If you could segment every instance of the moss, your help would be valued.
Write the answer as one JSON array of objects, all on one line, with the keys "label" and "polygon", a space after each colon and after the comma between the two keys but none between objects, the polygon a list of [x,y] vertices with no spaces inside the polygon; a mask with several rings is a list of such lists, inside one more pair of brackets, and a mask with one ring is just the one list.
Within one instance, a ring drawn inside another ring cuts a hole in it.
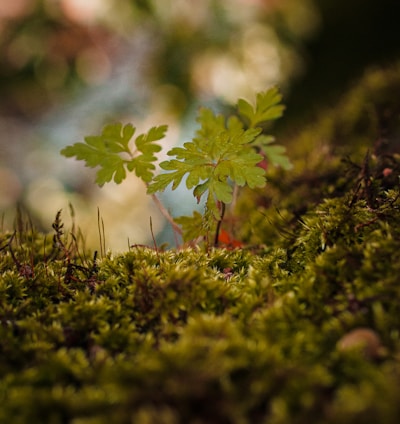
[{"label": "moss", "polygon": [[[393,137],[390,149],[362,152],[357,139],[355,159],[342,160],[339,152],[331,145],[305,167],[298,160],[294,176],[272,171],[270,187],[254,196],[246,193],[238,208],[247,218],[238,225],[237,236],[248,243],[241,249],[214,249],[207,253],[195,248],[164,251],[137,246],[126,253],[98,258],[81,247],[74,236],[62,235],[59,215],[52,235],[44,235],[21,225],[14,234],[0,235],[0,422],[9,423],[210,423],[397,423],[400,410],[398,399],[400,395],[400,291],[398,281],[400,270],[400,196],[398,182],[400,167]],[[366,340],[353,342],[356,334],[369,335]],[[346,130],[350,146],[353,132]],[[364,345],[373,339],[377,346]]]}]

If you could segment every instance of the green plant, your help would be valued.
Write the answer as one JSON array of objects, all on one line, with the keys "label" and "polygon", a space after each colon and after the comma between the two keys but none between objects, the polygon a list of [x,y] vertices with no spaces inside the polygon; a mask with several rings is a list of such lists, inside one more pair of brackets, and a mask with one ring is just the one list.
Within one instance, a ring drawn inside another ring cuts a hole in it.
[{"label": "green plant", "polygon": [[[87,166],[100,168],[97,172],[96,183],[101,186],[113,180],[119,184],[126,178],[126,171],[134,172],[147,186],[148,191],[177,230],[182,232],[175,222],[182,225],[184,241],[204,236],[208,246],[209,234],[214,233],[214,245],[218,244],[220,226],[224,216],[226,205],[234,201],[234,186],[254,188],[266,186],[265,168],[260,165],[265,158],[270,164],[281,166],[287,170],[291,166],[283,146],[273,145],[274,140],[272,136],[263,134],[263,125],[282,116],[284,107],[281,103],[282,97],[277,88],[273,88],[257,95],[255,107],[243,99],[238,100],[237,108],[238,114],[230,116],[226,119],[223,115],[216,115],[212,110],[205,108],[201,109],[198,119],[200,127],[192,141],[184,143],[182,147],[175,147],[166,153],[171,159],[161,162],[160,166],[165,172],[154,176],[156,155],[162,148],[157,142],[164,137],[167,129],[165,125],[151,128],[148,132],[135,137],[135,150],[131,150],[129,144],[136,130],[130,123],[124,126],[120,123],[106,125],[100,136],[87,136],[84,143],[76,143],[63,149],[61,153],[67,157],[74,157],[85,162]],[[156,193],[163,191],[171,184],[174,191],[186,177],[185,183],[199,203],[203,196],[206,197],[203,216],[196,211],[192,217],[170,218],[156,197]]]}]

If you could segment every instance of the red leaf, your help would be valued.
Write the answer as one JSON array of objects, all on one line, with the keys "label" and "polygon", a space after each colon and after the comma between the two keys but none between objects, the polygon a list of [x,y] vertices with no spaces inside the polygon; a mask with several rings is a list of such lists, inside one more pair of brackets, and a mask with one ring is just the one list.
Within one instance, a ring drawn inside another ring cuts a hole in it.
[{"label": "red leaf", "polygon": [[237,240],[233,239],[230,235],[226,230],[222,229],[219,234],[219,235],[218,239],[219,243],[223,244],[230,248],[235,248],[242,247],[243,245],[243,243]]}]

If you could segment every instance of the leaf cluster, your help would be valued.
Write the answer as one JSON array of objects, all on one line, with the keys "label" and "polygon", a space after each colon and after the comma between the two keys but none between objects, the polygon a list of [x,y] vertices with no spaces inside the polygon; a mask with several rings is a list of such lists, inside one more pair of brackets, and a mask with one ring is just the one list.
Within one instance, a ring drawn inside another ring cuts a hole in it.
[{"label": "leaf cluster", "polygon": [[[225,119],[224,115],[216,115],[212,110],[205,108],[200,111],[198,119],[200,126],[192,141],[184,143],[182,147],[175,147],[167,153],[172,159],[162,162],[159,166],[166,172],[156,176],[148,188],[150,194],[165,190],[170,184],[174,191],[185,179],[186,188],[193,189],[194,196],[199,203],[203,195],[206,197],[205,210],[201,226],[197,214],[180,221],[183,228],[184,239],[188,240],[188,234],[193,234],[196,227],[198,236],[220,228],[213,221],[222,221],[224,208],[220,206],[233,202],[233,186],[247,186],[251,188],[264,187],[266,183],[265,168],[261,165],[264,159],[274,166],[280,166],[286,169],[291,169],[291,164],[285,153],[285,147],[273,144],[275,140],[272,136],[263,133],[263,125],[282,116],[285,107],[281,104],[282,97],[277,88],[272,88],[267,91],[257,95],[256,102],[254,106],[243,99],[239,100],[237,106],[238,116],[233,115]],[[218,233],[214,239],[218,241]]]},{"label": "leaf cluster", "polygon": [[238,112],[252,128],[259,127],[269,121],[278,119],[282,116],[285,108],[281,103],[282,99],[282,96],[277,87],[273,87],[266,91],[258,93],[256,97],[256,102],[255,106],[252,105],[244,99],[239,99],[237,104]]},{"label": "leaf cluster", "polygon": [[232,199],[232,182],[240,186],[247,185],[251,188],[262,187],[266,184],[265,171],[256,165],[262,160],[262,156],[255,151],[251,145],[262,130],[253,128],[245,130],[240,120],[234,116],[230,117],[225,124],[223,115],[216,115],[209,109],[201,109],[198,119],[200,127],[192,141],[184,143],[183,147],[175,147],[166,154],[175,158],[161,163],[160,167],[168,172],[156,176],[148,188],[149,194],[161,191],[171,184],[173,190],[179,186],[186,175],[186,187],[193,190],[193,194],[199,202],[203,195],[207,193],[206,207],[212,211],[215,217],[219,220],[219,214],[216,202],[230,203]]},{"label": "leaf cluster", "polygon": [[[167,152],[170,159],[160,162],[160,167],[164,172],[154,177],[156,154],[162,149],[156,142],[163,138],[167,129],[165,125],[151,128],[147,133],[137,136],[134,141],[135,151],[131,150],[129,144],[136,130],[131,124],[123,125],[119,123],[111,124],[104,127],[101,135],[85,137],[84,142],[76,143],[63,149],[61,153],[65,156],[82,160],[90,167],[99,167],[96,177],[96,183],[101,186],[112,180],[119,184],[126,178],[126,171],[133,172],[146,183],[149,194],[153,195],[164,190],[171,185],[173,191],[184,181],[187,188],[192,191],[198,203],[205,197],[205,209],[196,238],[215,230],[216,234],[214,240],[218,240],[219,225],[215,224],[222,221],[226,204],[232,203],[234,195],[234,187],[263,188],[266,183],[265,167],[261,164],[266,158],[269,163],[289,169],[291,165],[282,146],[272,145],[274,138],[263,133],[265,123],[278,118],[282,115],[284,107],[281,103],[282,97],[276,87],[257,95],[255,106],[242,99],[238,101],[237,108],[238,113],[227,118],[207,108],[201,109],[197,120],[200,125],[193,139]],[[194,229],[198,222],[198,216],[194,216],[185,221],[185,227]],[[171,217],[167,215],[168,220],[172,221]]]},{"label": "leaf cluster", "polygon": [[[243,99],[239,99],[237,106],[238,112],[244,121],[251,127],[261,127],[269,121],[276,120],[282,116],[285,108],[281,103],[282,99],[282,95],[276,87],[274,87],[265,92],[262,92],[257,94],[255,107]],[[286,147],[279,145],[272,145],[275,141],[274,137],[270,135],[260,134],[254,143],[260,150],[266,158],[267,162],[275,166],[279,166],[287,170],[291,169],[292,165],[286,154]]]},{"label": "leaf cluster", "polygon": [[[186,187],[193,190],[194,196],[199,200],[207,192],[207,206],[213,210],[215,216],[219,217],[215,202],[231,203],[232,199],[232,183],[242,186],[247,185],[251,188],[262,187],[266,184],[265,171],[258,165],[264,158],[257,150],[261,151],[273,165],[279,165],[286,169],[291,167],[283,146],[271,145],[274,141],[273,137],[262,134],[262,126],[265,122],[277,119],[282,116],[285,107],[281,104],[282,96],[276,87],[257,95],[255,107],[243,99],[239,100],[237,105],[238,113],[242,120],[235,116],[231,116],[227,120],[221,115],[216,115],[209,109],[205,108],[201,110],[198,119],[200,127],[192,141],[184,143],[183,147],[176,147],[170,150],[167,155],[175,158],[161,163],[160,167],[167,172],[155,177],[148,190],[151,193],[162,191],[171,184],[173,190],[178,187],[186,175]],[[242,121],[249,124],[249,128],[245,129]]]},{"label": "leaf cluster", "polygon": [[153,127],[146,133],[138,135],[135,139],[135,145],[136,149],[132,152],[129,146],[130,141],[134,135],[136,130],[131,124],[122,125],[121,123],[107,124],[103,129],[102,134],[98,136],[88,136],[84,138],[84,142],[76,143],[61,150],[61,154],[67,157],[76,157],[76,159],[85,161],[86,166],[93,168],[100,167],[96,175],[96,183],[100,186],[113,180],[118,184],[122,182],[126,177],[126,170],[133,172],[146,183],[151,182],[155,168],[154,163],[156,159],[155,154],[161,150],[161,146],[155,143],[157,141],[163,138],[167,129],[167,125],[162,125],[157,127]]}]

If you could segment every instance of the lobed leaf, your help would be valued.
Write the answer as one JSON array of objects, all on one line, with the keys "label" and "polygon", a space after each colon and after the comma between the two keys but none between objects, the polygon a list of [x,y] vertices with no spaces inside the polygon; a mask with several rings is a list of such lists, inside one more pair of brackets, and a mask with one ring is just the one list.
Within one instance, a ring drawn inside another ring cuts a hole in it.
[{"label": "lobed leaf", "polygon": [[266,158],[268,162],[275,166],[280,166],[284,169],[289,170],[292,168],[292,164],[286,154],[286,147],[279,145],[272,145],[276,139],[272,136],[260,135],[256,140],[255,144],[260,147],[261,150]]},{"label": "lobed leaf", "polygon": [[[193,188],[193,194],[199,202],[201,197],[209,189],[215,202],[221,201],[229,203],[232,199],[232,188],[228,182],[229,178],[235,180],[236,175],[239,180],[240,185],[246,184],[248,180],[254,185],[254,177],[247,178],[237,167],[243,168],[250,175],[259,174],[259,168],[255,167],[262,158],[257,154],[248,145],[253,142],[260,133],[260,129],[253,129],[244,130],[241,121],[236,117],[231,118],[225,123],[223,116],[214,114],[210,109],[201,109],[198,120],[201,125],[192,141],[184,143],[182,147],[174,147],[167,154],[176,158],[161,163],[160,166],[163,170],[171,172],[156,176],[148,189],[148,193],[154,193],[158,191],[162,191],[172,183],[172,190],[177,188],[185,175],[187,175],[186,184],[187,188]],[[252,168],[257,168],[253,173]]]},{"label": "lobed leaf", "polygon": [[91,167],[95,167],[101,164],[105,157],[106,153],[100,150],[90,146],[83,143],[75,143],[74,145],[68,146],[61,150],[61,154],[67,157],[73,157],[75,156],[77,160],[83,160],[86,162],[86,166]]},{"label": "lobed leaf", "polygon": [[155,168],[154,163],[156,159],[154,153],[161,150],[161,146],[154,142],[164,137],[167,129],[166,125],[151,128],[147,133],[139,135],[135,140],[136,151],[132,152],[129,147],[129,143],[136,130],[130,123],[124,126],[120,123],[113,124],[109,124],[104,127],[100,136],[87,136],[84,143],[76,143],[61,150],[61,154],[67,157],[74,157],[78,160],[83,160],[88,167],[100,167],[96,175],[96,183],[100,186],[113,180],[118,184],[122,182],[126,177],[126,170],[133,172],[146,183],[151,181],[153,177],[153,172]]},{"label": "lobed leaf", "polygon": [[153,162],[156,158],[151,155],[143,155],[138,156],[134,158],[129,162],[127,164],[127,168],[130,172],[134,171],[136,176],[142,179],[145,183],[149,183],[153,177],[153,171],[155,170],[155,166]]},{"label": "lobed leaf", "polygon": [[232,202],[233,190],[232,186],[230,185],[228,181],[222,181],[214,179],[214,180],[210,181],[209,185],[209,189],[210,193],[216,197],[216,199],[226,204],[228,204]]},{"label": "lobed leaf", "polygon": [[154,163],[157,159],[153,154],[161,150],[161,146],[154,142],[164,138],[167,130],[167,125],[162,125],[157,127],[152,127],[147,133],[139,135],[135,140],[136,150],[142,153],[136,156],[130,163],[128,166],[128,170],[134,170],[137,177],[141,178],[146,183],[150,183],[153,178],[153,173],[155,169]]},{"label": "lobed leaf", "polygon": [[118,153],[126,152],[129,153],[130,151],[128,146],[129,142],[135,131],[135,128],[130,124],[128,124],[123,127],[121,123],[116,123],[112,124],[109,124],[104,127],[100,138],[100,142],[104,144],[106,150],[111,152]]},{"label": "lobed leaf", "polygon": [[165,137],[165,134],[168,128],[167,125],[162,125],[157,127],[152,127],[147,133],[139,135],[136,139],[135,143],[137,150],[143,153],[151,154],[151,155],[161,150],[161,146],[153,142],[158,141]]},{"label": "lobed leaf", "polygon": [[193,240],[195,240],[199,237],[206,236],[208,231],[204,228],[203,221],[203,215],[198,212],[199,211],[194,211],[192,216],[181,216],[174,219],[176,223],[181,226],[183,235],[183,240],[186,242]]},{"label": "lobed leaf", "polygon": [[284,169],[288,170],[292,169],[293,166],[286,154],[286,148],[283,146],[277,145],[273,145],[275,146],[269,146],[267,147],[263,150],[266,158],[267,158],[268,162],[274,165],[275,166],[280,166]]},{"label": "lobed leaf", "polygon": [[96,183],[100,186],[105,185],[103,184],[114,180],[115,183],[120,184],[126,177],[126,172],[124,167],[124,163],[118,158],[109,158],[107,162],[103,166],[97,173],[96,178]]},{"label": "lobed leaf", "polygon": [[281,104],[282,96],[277,88],[273,87],[266,91],[257,94],[256,100],[256,104],[254,107],[244,99],[239,99],[237,106],[240,115],[246,119],[249,123],[250,127],[256,127],[267,121],[278,119],[282,116],[285,107]]}]

